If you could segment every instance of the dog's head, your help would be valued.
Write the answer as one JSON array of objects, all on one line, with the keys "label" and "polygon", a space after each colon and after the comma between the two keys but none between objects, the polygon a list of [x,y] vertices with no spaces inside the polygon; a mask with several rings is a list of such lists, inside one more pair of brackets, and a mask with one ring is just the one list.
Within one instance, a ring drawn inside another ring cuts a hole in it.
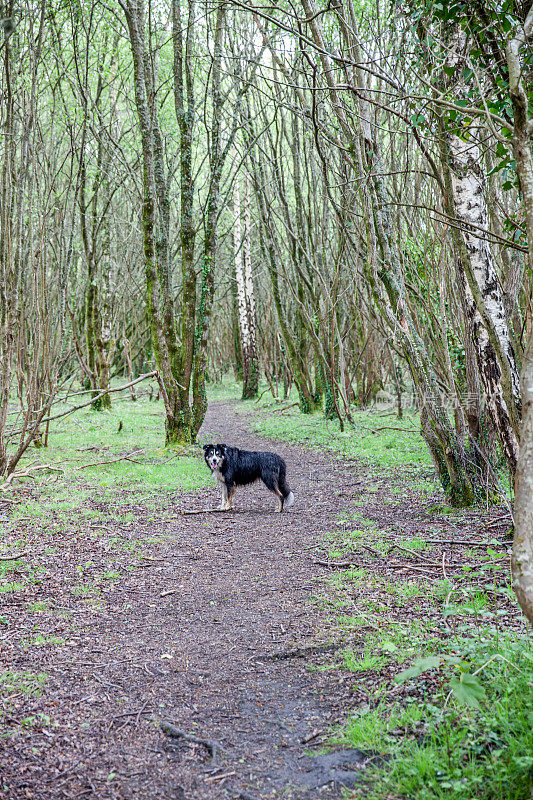
[{"label": "dog's head", "polygon": [[219,469],[222,465],[226,456],[226,445],[222,444],[207,444],[203,446],[205,460],[207,464],[212,471]]}]

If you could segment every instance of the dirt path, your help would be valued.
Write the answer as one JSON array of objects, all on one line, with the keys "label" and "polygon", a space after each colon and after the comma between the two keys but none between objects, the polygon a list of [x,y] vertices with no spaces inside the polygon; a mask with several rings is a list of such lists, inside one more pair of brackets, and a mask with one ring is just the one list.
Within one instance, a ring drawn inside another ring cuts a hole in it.
[{"label": "dirt path", "polygon": [[[75,622],[59,658],[46,650],[4,649],[1,667],[47,673],[46,693],[39,697],[20,697],[12,723],[33,718],[31,736],[19,734],[0,742],[0,798],[15,800],[22,798],[134,798],[138,800],[212,800],[236,796],[246,799],[340,797],[340,785],[359,773],[361,757],[354,751],[312,760],[307,751],[321,740],[317,735],[348,713],[353,675],[312,669],[328,658],[336,637],[313,597],[322,593],[324,574],[314,563],[310,549],[332,525],[339,506],[331,487],[350,496],[361,490],[351,467],[329,456],[282,444],[271,444],[287,460],[289,481],[296,497],[295,507],[282,515],[274,513],[275,498],[259,486],[238,492],[235,513],[181,516],[180,509],[215,507],[219,499],[216,487],[200,496],[179,498],[173,522],[155,527],[140,504],[133,526],[137,539],[150,535],[149,559],[104,593],[104,603],[93,608],[79,597],[62,610],[64,618]],[[247,448],[268,449],[268,442],[250,434],[244,418],[227,403],[211,406],[200,438],[227,442]],[[216,740],[223,749],[212,762],[204,745],[166,737],[155,722],[162,719],[201,739]],[[35,598],[53,599],[61,564],[49,566],[47,577],[35,590]],[[22,607],[7,599],[1,613],[17,615]],[[88,541],[87,556],[96,559]],[[50,724],[38,724],[49,716]]]}]

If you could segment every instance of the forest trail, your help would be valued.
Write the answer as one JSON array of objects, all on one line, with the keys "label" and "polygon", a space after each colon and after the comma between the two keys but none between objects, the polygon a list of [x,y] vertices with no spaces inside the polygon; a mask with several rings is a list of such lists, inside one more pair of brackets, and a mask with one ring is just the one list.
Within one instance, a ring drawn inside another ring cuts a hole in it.
[{"label": "forest trail", "polygon": [[[273,442],[251,435],[244,416],[237,414],[230,403],[211,404],[199,441],[222,441],[250,449],[276,449],[287,461],[289,482],[296,499],[295,507],[281,515],[274,512],[276,500],[264,487],[254,486],[237,492],[234,513],[182,516],[181,510],[215,508],[219,501],[218,488],[176,498],[175,514],[156,531],[141,518],[132,525],[138,537],[152,536],[146,561],[105,592],[105,605],[95,610],[79,602],[76,606],[76,633],[69,637],[72,654],[61,659],[21,654],[16,666],[48,674],[45,695],[29,699],[24,711],[51,715],[55,725],[4,741],[0,770],[0,795],[7,800],[67,798],[209,800],[231,797],[247,799],[341,797],[340,782],[350,782],[364,764],[357,750],[313,760],[306,755],[334,723],[345,717],[356,698],[349,696],[354,676],[346,672],[312,669],[332,656],[338,631],[328,632],[327,613],[312,598],[323,594],[326,571],[315,564],[312,549],[333,526],[341,493],[349,498],[362,489],[353,465],[324,453]],[[213,763],[204,745],[166,737],[155,722],[165,720],[200,739],[215,740],[224,748]],[[53,585],[44,589],[53,597]],[[1,795],[2,780],[8,794]]]}]

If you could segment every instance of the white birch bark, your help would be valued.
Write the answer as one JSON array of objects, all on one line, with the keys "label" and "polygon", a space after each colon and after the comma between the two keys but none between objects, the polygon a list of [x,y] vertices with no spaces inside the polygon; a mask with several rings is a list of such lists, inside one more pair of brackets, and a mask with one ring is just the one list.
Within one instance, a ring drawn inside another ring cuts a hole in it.
[{"label": "white birch bark", "polygon": [[[500,369],[500,380],[496,380],[494,375],[490,381],[484,381],[487,398],[492,413],[498,416],[500,406],[509,404],[514,406],[507,415],[512,417],[516,448],[516,433],[519,421],[520,397],[520,386],[514,351],[511,342],[498,275],[489,242],[480,237],[479,228],[487,229],[489,223],[485,192],[485,178],[479,144],[471,139],[465,141],[452,134],[448,138],[455,216],[462,222],[462,234],[468,254],[471,270],[470,278],[475,279],[476,285],[473,292],[470,279],[467,295],[469,305],[478,311],[479,322],[482,322],[481,315],[476,307],[474,294],[477,286],[481,294],[489,325],[497,339],[503,362]],[[481,330],[481,325],[477,325],[477,342],[483,362],[493,362],[493,354],[488,350],[491,345],[488,329]],[[508,383],[505,399],[501,379]]]},{"label": "white birch bark", "polygon": [[257,335],[255,296],[251,260],[250,199],[249,177],[245,171],[244,184],[244,200],[241,208],[240,185],[239,175],[235,176],[233,194],[234,216],[234,253],[238,308],[239,326],[241,341],[243,368],[243,400],[257,395],[258,375],[256,333]]},{"label": "white birch bark", "polygon": [[[513,586],[521,607],[529,621],[533,626],[533,334],[530,330],[528,346],[524,357],[521,377],[523,409],[519,459],[515,485],[515,530],[512,560]],[[523,31],[517,29],[506,47],[506,55],[509,72],[509,90],[513,106],[514,128],[513,145],[525,213],[529,270],[533,269],[533,124],[530,118],[531,108],[523,82],[525,78],[520,56],[520,46],[526,41],[533,42],[533,7],[526,17]]]},{"label": "white birch bark", "polygon": [[[457,266],[458,277],[463,283],[467,314],[488,409],[501,441],[511,470],[515,473],[518,457],[518,441],[521,407],[519,374],[509,332],[501,288],[490,244],[480,229],[486,230],[490,225],[486,199],[485,175],[480,144],[482,130],[471,124],[464,139],[457,136],[441,117],[441,158],[444,171],[448,210],[456,222],[452,222],[452,233],[459,258]],[[465,33],[457,26],[450,37],[449,53],[446,65],[459,75],[465,62]],[[463,87],[455,85],[455,90],[460,93]]]},{"label": "white birch bark", "polygon": [[246,295],[244,270],[242,253],[243,251],[243,244],[241,218],[240,183],[238,174],[234,179],[233,194],[233,204],[234,218],[233,231],[234,253],[235,273],[237,289],[239,328],[241,336],[241,343],[243,350],[243,360],[244,358],[244,350],[248,347],[249,339],[248,319],[246,311]]},{"label": "white birch bark", "polygon": [[248,346],[249,380],[249,389],[248,394],[255,394],[257,390],[258,371],[257,358],[257,327],[255,295],[251,257],[251,223],[250,200],[250,183],[248,173],[245,169],[244,177],[243,220],[243,255],[245,286],[245,297],[247,322],[249,339]]}]

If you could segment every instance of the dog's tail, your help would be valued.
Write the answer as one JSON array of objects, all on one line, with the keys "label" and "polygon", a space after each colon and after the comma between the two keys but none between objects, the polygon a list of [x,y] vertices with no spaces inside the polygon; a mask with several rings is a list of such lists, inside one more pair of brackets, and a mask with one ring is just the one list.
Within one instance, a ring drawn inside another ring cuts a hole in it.
[{"label": "dog's tail", "polygon": [[284,501],[284,506],[288,508],[294,505],[295,500],[294,495],[286,481],[286,466],[284,461],[280,469],[279,480],[279,487],[283,495]]}]

